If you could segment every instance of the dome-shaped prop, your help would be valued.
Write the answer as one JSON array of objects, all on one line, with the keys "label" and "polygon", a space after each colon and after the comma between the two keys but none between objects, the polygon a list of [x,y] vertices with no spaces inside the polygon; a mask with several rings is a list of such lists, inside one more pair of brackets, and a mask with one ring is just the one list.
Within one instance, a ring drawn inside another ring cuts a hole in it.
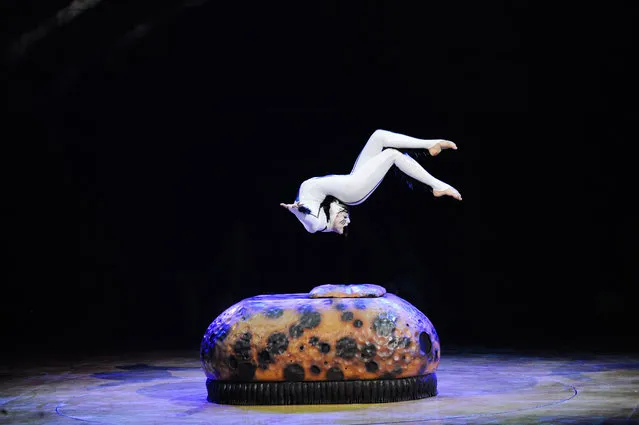
[{"label": "dome-shaped prop", "polygon": [[245,299],[227,309],[208,327],[201,344],[201,360],[207,379],[208,400],[215,403],[252,405],[277,404],[379,403],[417,399],[437,395],[436,370],[440,360],[440,345],[438,336],[430,320],[410,303],[376,285],[323,285],[315,288],[308,294],[263,295]]}]

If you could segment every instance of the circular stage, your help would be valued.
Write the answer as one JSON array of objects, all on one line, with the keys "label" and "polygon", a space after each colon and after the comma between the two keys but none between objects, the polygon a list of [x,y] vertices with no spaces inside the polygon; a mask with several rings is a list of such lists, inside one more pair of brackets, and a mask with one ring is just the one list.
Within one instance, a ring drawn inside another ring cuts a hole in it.
[{"label": "circular stage", "polygon": [[81,362],[63,362],[37,366],[4,366],[0,374],[1,423],[71,424],[80,421],[102,424],[270,424],[400,424],[438,423],[455,424],[482,423],[519,424],[532,423],[604,423],[608,419],[621,420],[624,425],[638,420],[637,406],[639,399],[639,359],[620,356],[528,357],[514,354],[474,354],[470,351],[465,353],[445,353],[438,368],[439,396],[420,400],[382,404],[269,406],[239,406],[221,405],[208,402],[205,381],[197,353],[160,353],[132,356],[87,359]]}]

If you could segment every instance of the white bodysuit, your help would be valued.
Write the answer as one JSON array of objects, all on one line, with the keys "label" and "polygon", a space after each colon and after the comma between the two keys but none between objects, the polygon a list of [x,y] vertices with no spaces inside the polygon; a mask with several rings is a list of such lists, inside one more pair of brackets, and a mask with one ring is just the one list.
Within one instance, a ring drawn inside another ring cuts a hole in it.
[{"label": "white bodysuit", "polygon": [[357,205],[365,201],[380,184],[391,167],[395,165],[405,174],[429,186],[434,190],[441,191],[451,186],[435,178],[426,171],[420,164],[407,154],[403,154],[395,149],[427,149],[436,145],[441,140],[431,140],[419,139],[383,130],[376,130],[371,136],[357,159],[353,169],[349,175],[332,175],[311,178],[301,184],[296,201],[308,210],[293,208],[289,209],[300,221],[308,232],[313,233],[320,231],[330,232],[332,227],[331,221],[341,209],[336,202],[330,205],[330,218],[321,210],[320,206],[327,196],[333,196],[346,205]]}]

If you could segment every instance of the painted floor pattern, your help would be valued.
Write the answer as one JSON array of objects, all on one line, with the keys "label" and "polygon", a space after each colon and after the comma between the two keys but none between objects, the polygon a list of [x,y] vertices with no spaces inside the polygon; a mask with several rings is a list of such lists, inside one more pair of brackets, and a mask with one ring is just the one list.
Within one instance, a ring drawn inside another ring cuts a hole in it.
[{"label": "painted floor pattern", "polygon": [[55,425],[87,423],[98,424],[224,424],[233,425],[278,423],[287,425],[316,424],[550,424],[639,424],[639,356],[605,355],[542,356],[536,357],[510,353],[490,354],[467,351],[443,355],[437,372],[439,396],[407,402],[380,404],[290,406],[231,406],[209,403],[206,399],[205,379],[197,353],[172,352],[93,357],[78,361],[58,361],[36,366],[23,364],[4,365],[0,371],[0,424],[48,424]]}]

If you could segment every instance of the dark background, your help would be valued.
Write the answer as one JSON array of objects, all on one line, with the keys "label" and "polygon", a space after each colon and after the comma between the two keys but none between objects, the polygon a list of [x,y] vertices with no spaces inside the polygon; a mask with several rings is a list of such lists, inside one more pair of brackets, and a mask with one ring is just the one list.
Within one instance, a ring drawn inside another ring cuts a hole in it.
[{"label": "dark background", "polygon": [[[528,2],[431,2],[420,7],[389,3],[307,2],[303,5],[129,2],[104,1],[23,49],[15,41],[54,15],[66,2],[5,2],[2,25],[8,40],[3,73],[9,109],[2,134],[3,205],[6,270],[0,305],[4,353],[46,355],[62,351],[197,348],[207,325],[226,308],[244,298],[263,293],[304,292],[325,283],[376,283],[413,303],[432,320],[445,347],[462,346],[548,350],[626,351],[636,349],[638,254],[636,213],[633,205],[636,159],[629,150],[636,141],[638,68],[631,62],[638,43],[631,2],[543,8]],[[419,187],[412,190],[393,171],[365,203],[353,209],[349,236],[310,234],[279,203],[293,201],[300,182],[315,175],[348,173],[369,135],[378,127],[422,138],[444,138],[457,142],[459,151],[419,159],[432,174],[459,189],[465,200],[437,199]]]}]

